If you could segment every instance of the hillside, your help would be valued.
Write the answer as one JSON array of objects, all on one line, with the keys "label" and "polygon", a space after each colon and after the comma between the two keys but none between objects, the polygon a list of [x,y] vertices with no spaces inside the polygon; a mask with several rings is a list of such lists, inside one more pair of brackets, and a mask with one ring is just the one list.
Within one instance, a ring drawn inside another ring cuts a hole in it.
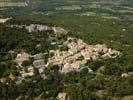
[{"label": "hillside", "polygon": [[133,0],[0,0],[0,100],[132,100],[133,98],[133,4]]}]

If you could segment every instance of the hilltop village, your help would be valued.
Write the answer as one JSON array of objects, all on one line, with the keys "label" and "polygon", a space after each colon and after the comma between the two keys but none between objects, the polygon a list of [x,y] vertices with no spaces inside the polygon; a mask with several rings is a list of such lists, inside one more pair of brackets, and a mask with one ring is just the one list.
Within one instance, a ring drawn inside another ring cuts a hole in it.
[{"label": "hilltop village", "polygon": [[113,50],[110,48],[106,48],[108,47],[104,44],[91,45],[87,45],[87,44],[83,42],[83,40],[70,37],[66,40],[68,41],[65,41],[63,45],[67,46],[68,47],[68,51],[60,51],[58,50],[54,51],[50,51],[54,53],[54,56],[53,57],[48,59],[48,64],[57,65],[61,66],[60,71],[64,73],[72,71],[80,71],[80,69],[82,69],[89,60],[96,60],[100,58],[114,58],[121,54],[120,53],[119,51]]},{"label": "hilltop village", "polygon": [[[25,52],[22,52],[18,53],[16,58],[15,61],[18,65],[19,66],[17,66],[20,70],[21,68],[20,73],[22,79],[29,76],[33,76],[34,74],[34,68],[39,70],[40,75],[44,78],[42,79],[46,79],[46,77],[44,73],[43,73],[46,67],[47,68],[51,66],[58,66],[61,73],[65,73],[73,71],[79,71],[86,67],[86,63],[90,60],[106,59],[110,58],[114,58],[120,55],[121,54],[120,52],[107,47],[105,44],[90,45],[86,44],[83,40],[71,37],[68,37],[66,41],[64,41],[62,45],[59,46],[63,46],[67,48],[66,50],[58,50],[60,49],[53,50],[49,50],[49,54],[52,55],[52,56],[47,59],[47,62],[45,62],[45,55],[46,57],[47,53],[41,53],[33,55],[31,55]],[[31,66],[27,66],[27,73],[24,69],[23,62],[26,61],[31,60],[29,59],[33,58],[33,62]],[[90,72],[93,72],[93,70],[89,68],[88,68]]]},{"label": "hilltop village", "polygon": [[[56,69],[57,65],[58,67],[59,72],[64,74],[69,72],[74,71],[80,72],[82,69],[87,68],[90,74],[95,72],[90,68],[86,66],[86,62],[87,63],[91,60],[107,59],[111,58],[115,58],[121,55],[121,52],[112,49],[107,47],[105,44],[103,44],[89,45],[82,40],[77,38],[72,37],[68,37],[66,41],[63,42],[62,46],[63,46],[67,49],[63,50],[58,50],[60,49],[53,50],[49,50],[49,54],[52,55],[52,56],[47,59],[47,63],[45,60],[45,55],[46,57],[47,53],[41,53],[33,55],[23,52],[18,53],[14,61],[17,63],[17,66],[16,66],[19,72],[20,76],[17,76],[17,80],[16,77],[14,75],[10,74],[9,78],[12,80],[16,80],[16,84],[21,84],[23,80],[28,81],[26,78],[29,77],[31,77],[35,75],[35,70],[37,69],[41,77],[41,79],[45,80],[47,79],[47,75],[44,74],[44,71],[48,68],[52,66],[54,66]],[[65,92],[59,92],[56,98],[59,100],[65,100],[69,99],[69,94]],[[28,66],[23,65],[25,61],[27,61],[31,60],[32,58],[32,64]],[[127,77],[127,74],[122,74],[122,77]],[[33,82],[37,82],[35,79]],[[38,98],[42,97],[41,96],[37,97]],[[25,66],[27,69],[26,71]],[[60,44],[59,46],[61,46]]]}]

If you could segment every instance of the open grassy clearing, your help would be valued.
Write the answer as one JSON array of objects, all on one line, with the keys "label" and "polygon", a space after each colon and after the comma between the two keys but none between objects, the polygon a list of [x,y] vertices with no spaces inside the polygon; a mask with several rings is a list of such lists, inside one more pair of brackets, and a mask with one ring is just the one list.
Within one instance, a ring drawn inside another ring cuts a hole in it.
[{"label": "open grassy clearing", "polygon": [[78,5],[73,5],[71,6],[65,6],[57,7],[56,10],[81,10],[81,7]]}]

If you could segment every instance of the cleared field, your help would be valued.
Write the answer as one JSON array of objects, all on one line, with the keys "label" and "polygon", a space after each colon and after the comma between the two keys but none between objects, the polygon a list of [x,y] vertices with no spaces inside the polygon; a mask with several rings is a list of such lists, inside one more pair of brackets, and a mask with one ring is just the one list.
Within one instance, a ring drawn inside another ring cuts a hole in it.
[{"label": "cleared field", "polygon": [[29,5],[25,2],[0,2],[0,7],[24,7]]},{"label": "cleared field", "polygon": [[129,6],[125,7],[122,7],[129,10],[133,10],[133,8],[131,7],[127,7]]},{"label": "cleared field", "polygon": [[89,4],[85,5],[81,5],[85,8],[98,8],[102,5],[99,4],[91,3]]},{"label": "cleared field", "polygon": [[119,20],[120,18],[112,16],[102,16],[102,18],[107,19],[114,19]]},{"label": "cleared field", "polygon": [[133,11],[131,10],[117,10],[118,13],[133,13]]},{"label": "cleared field", "polygon": [[99,15],[101,16],[101,17],[105,19],[109,19],[120,20],[120,18],[109,14],[103,13]]},{"label": "cleared field", "polygon": [[86,12],[84,13],[83,13],[77,15],[84,16],[96,16],[96,13],[94,12]]},{"label": "cleared field", "polygon": [[57,7],[56,10],[80,10],[82,8],[78,5],[73,5],[71,6],[65,6]]}]

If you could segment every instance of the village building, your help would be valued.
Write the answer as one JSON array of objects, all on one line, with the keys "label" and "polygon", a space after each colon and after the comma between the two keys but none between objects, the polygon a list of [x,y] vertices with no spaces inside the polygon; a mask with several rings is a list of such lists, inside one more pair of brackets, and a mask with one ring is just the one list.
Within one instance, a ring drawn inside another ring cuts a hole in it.
[{"label": "village building", "polygon": [[9,77],[11,80],[15,80],[16,79],[14,75],[11,73],[9,76]]},{"label": "village building", "polygon": [[40,69],[40,73],[41,71],[43,66],[44,68],[45,64],[44,60],[45,54],[43,53],[39,53],[41,54],[37,54],[33,56],[34,59],[33,64],[35,68]]},{"label": "village building", "polygon": [[[62,34],[67,34],[68,33],[67,30],[64,29],[60,27],[52,27],[47,25],[37,24],[32,24],[28,25],[11,25],[7,27],[13,27],[24,28],[29,32],[31,33],[32,32],[42,31],[53,30],[54,33],[57,34],[64,33]],[[3,22],[4,20],[5,19],[1,19],[0,21]]]},{"label": "village building", "polygon": [[27,71],[26,73],[24,69],[21,70],[23,71],[20,71],[20,73],[23,78],[29,76],[33,76],[34,74],[34,70],[33,66],[29,66],[27,69]]},{"label": "village building", "polygon": [[0,78],[0,82],[3,83],[5,83],[7,79],[3,77],[4,78]]},{"label": "village building", "polygon": [[4,23],[11,19],[12,18],[0,18],[0,23]]},{"label": "village building", "polygon": [[58,100],[69,100],[68,95],[67,93],[59,93],[57,97]]},{"label": "village building", "polygon": [[45,54],[43,53],[38,53],[40,54],[33,55],[34,60],[37,60],[44,59]]},{"label": "village building", "polygon": [[128,73],[122,73],[121,76],[122,77],[126,78],[130,76],[129,75]]},{"label": "village building", "polygon": [[41,60],[35,60],[33,63],[34,67],[36,68],[40,68],[44,66],[45,64],[43,59],[39,59]]},{"label": "village building", "polygon": [[121,76],[122,77],[126,78],[132,76],[133,76],[133,72],[129,72],[125,73],[122,73]]},{"label": "village building", "polygon": [[18,53],[16,58],[15,61],[19,66],[21,66],[24,60],[25,61],[30,60],[28,59],[32,56],[30,54],[23,52],[19,53]]}]

